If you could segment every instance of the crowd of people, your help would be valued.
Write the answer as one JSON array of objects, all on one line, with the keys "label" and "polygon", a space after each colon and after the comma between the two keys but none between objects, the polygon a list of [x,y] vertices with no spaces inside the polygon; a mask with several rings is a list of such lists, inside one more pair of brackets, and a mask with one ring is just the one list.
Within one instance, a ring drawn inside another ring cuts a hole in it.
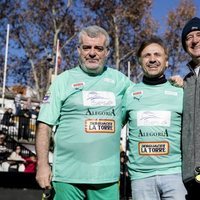
[{"label": "crowd of people", "polygon": [[3,130],[9,134],[14,132],[17,136],[17,139],[20,141],[24,140],[27,141],[29,140],[31,134],[31,130],[35,132],[38,114],[39,114],[40,107],[39,105],[33,108],[28,108],[27,104],[25,103],[23,103],[19,110],[15,112],[14,113],[12,108],[5,108],[5,110],[2,116],[1,115],[1,120],[0,124],[1,130]]},{"label": "crowd of people", "polygon": [[0,132],[0,172],[16,172],[35,173],[36,171],[36,157],[34,154],[28,155],[24,155],[23,156],[21,147],[22,148],[20,144],[15,144],[15,145],[12,149],[12,145],[10,145],[8,146],[6,139],[7,136],[1,130]]},{"label": "crowd of people", "polygon": [[[23,102],[18,102],[17,106],[13,112],[13,108],[5,108],[5,111],[1,117],[0,126],[0,172],[22,172],[29,173],[36,172],[36,156],[30,151],[30,155],[26,153],[23,154],[22,147],[23,149],[23,143],[27,143],[30,139],[33,140],[31,133],[32,130],[35,134],[37,122],[38,113],[39,115],[40,106],[38,105],[32,108],[28,107],[26,102],[22,103]],[[26,152],[29,152],[27,149]]]}]

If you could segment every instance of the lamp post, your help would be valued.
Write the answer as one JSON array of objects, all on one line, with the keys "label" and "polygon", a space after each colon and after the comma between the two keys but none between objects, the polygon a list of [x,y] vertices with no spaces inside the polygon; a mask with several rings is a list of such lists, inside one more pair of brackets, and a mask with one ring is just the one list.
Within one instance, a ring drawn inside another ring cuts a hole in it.
[{"label": "lamp post", "polygon": [[48,67],[48,82],[47,87],[49,87],[50,83],[51,85],[53,72],[54,63],[54,59],[51,53],[50,52],[47,56],[47,59],[46,59]]},{"label": "lamp post", "polygon": [[9,23],[7,26],[7,33],[6,42],[5,57],[4,70],[3,81],[2,96],[2,108],[4,108],[4,106],[5,102],[4,104],[5,98],[5,86],[6,82],[7,70],[7,62],[8,50],[9,36]]}]

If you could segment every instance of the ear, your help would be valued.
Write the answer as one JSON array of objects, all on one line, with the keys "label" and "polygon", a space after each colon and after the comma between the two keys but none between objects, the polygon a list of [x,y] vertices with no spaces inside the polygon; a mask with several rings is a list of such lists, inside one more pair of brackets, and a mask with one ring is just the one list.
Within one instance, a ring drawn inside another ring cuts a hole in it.
[{"label": "ear", "polygon": [[110,50],[108,49],[107,48],[106,56],[107,58],[110,53]]},{"label": "ear", "polygon": [[166,68],[168,68],[169,64],[167,60],[166,63]]},{"label": "ear", "polygon": [[77,46],[77,50],[79,55],[81,54],[80,50],[81,52],[80,47],[80,46]]},{"label": "ear", "polygon": [[137,61],[140,66],[141,68],[142,66],[141,65],[141,61],[140,56],[137,60]]}]

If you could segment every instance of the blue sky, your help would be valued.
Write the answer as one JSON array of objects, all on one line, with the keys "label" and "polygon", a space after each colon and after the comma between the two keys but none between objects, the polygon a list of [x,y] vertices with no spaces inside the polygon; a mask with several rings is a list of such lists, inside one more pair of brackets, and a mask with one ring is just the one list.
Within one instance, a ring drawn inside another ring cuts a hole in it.
[{"label": "blue sky", "polygon": [[[153,0],[152,15],[155,20],[158,21],[158,22],[160,26],[159,33],[162,34],[165,32],[165,27],[166,25],[168,12],[171,10],[175,10],[179,4],[181,0]],[[194,3],[196,7],[196,16],[199,17],[200,17],[200,0],[193,0]],[[188,70],[185,66],[185,63],[184,65],[180,72],[180,74],[183,78],[188,72]]]},{"label": "blue sky", "polygon": [[[152,14],[154,18],[158,21],[160,25],[160,29],[161,33],[162,33],[166,24],[167,16],[169,10],[176,9],[181,0],[153,0],[153,5]],[[200,1],[198,0],[193,0],[194,4],[196,5],[197,11],[197,16],[200,17]]]}]

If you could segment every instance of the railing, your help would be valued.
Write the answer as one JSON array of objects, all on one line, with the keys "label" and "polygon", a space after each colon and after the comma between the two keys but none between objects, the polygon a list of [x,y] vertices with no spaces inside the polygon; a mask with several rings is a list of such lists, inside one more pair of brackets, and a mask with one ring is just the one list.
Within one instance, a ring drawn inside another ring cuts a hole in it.
[{"label": "railing", "polygon": [[[35,143],[35,139],[36,125],[36,119],[31,117],[28,124],[24,126],[23,123],[24,125],[23,121],[19,120],[19,118],[18,116],[14,116],[14,121],[9,124],[5,125],[5,123],[0,120],[0,131],[4,132],[4,133],[17,141],[21,141],[24,140],[24,142],[28,142]],[[0,119],[2,119],[2,113],[0,116]],[[24,134],[26,136],[23,138]],[[20,136],[22,136],[22,137],[20,140]]]},{"label": "railing", "polygon": [[14,139],[8,135],[6,138],[6,144],[7,148],[13,151],[14,151],[14,150],[16,146],[20,146],[21,148],[21,153],[22,157],[27,158],[25,157],[29,157],[33,155],[34,155],[34,153],[28,149],[22,144],[21,144]]}]

